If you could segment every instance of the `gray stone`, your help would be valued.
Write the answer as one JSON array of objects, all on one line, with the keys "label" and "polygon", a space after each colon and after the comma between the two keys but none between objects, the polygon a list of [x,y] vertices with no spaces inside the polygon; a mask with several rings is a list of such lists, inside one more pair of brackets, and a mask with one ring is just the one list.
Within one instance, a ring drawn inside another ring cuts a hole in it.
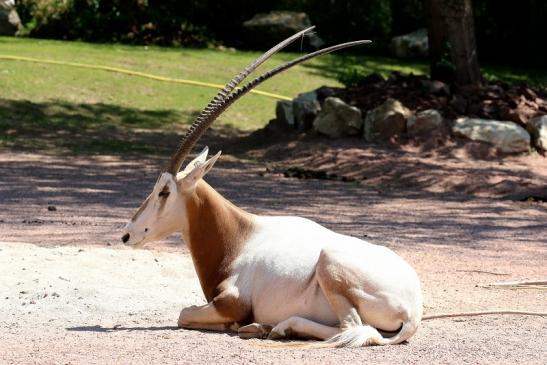
[{"label": "gray stone", "polygon": [[295,128],[295,121],[293,111],[292,101],[287,101],[283,100],[277,102],[276,107],[276,119],[281,123],[287,126]]},{"label": "gray stone", "polygon": [[467,138],[476,141],[480,141],[488,143],[496,147],[499,151],[507,153],[516,153],[529,151],[530,145],[530,135],[524,128],[512,122],[470,118],[465,117],[457,119],[452,127],[452,131],[455,135]]},{"label": "gray stone", "polygon": [[385,103],[367,113],[364,122],[364,137],[369,142],[386,140],[396,135],[402,135],[405,131],[407,119],[411,116],[412,112],[398,101],[393,99],[388,99]]},{"label": "gray stone", "polygon": [[[251,19],[244,22],[243,26],[252,36],[251,42],[255,41],[261,44],[266,44],[275,43],[311,26],[311,22],[307,14],[302,12],[284,11],[272,11],[268,13],[261,13],[254,15]],[[325,43],[317,34],[313,33],[306,36],[303,40],[306,44],[315,49],[321,48]]]},{"label": "gray stone", "polygon": [[322,110],[320,111],[313,123],[314,130],[322,134],[324,134],[332,138],[338,138],[347,135],[354,135],[358,134],[363,124],[361,112],[358,108],[348,105],[340,99],[335,97],[327,97],[324,102]]},{"label": "gray stone", "polygon": [[528,130],[532,136],[534,146],[540,150],[547,151],[547,114],[542,116],[536,117],[530,120],[527,124]]},{"label": "gray stone", "polygon": [[407,132],[410,136],[414,136],[430,134],[436,132],[441,132],[443,124],[443,119],[440,113],[436,110],[432,109],[428,109],[417,113],[409,117],[407,121]]},{"label": "gray stone", "polygon": [[294,117],[296,128],[301,131],[306,131],[312,128],[313,122],[317,115],[321,109],[320,103],[317,99],[317,93],[314,91],[301,94],[294,99],[292,103]]},{"label": "gray stone", "polygon": [[8,0],[0,0],[0,36],[13,36],[17,31],[20,25],[20,20],[18,15],[15,9],[12,1]]},{"label": "gray stone", "polygon": [[449,95],[450,93],[450,88],[448,85],[441,81],[437,80],[423,80],[421,83],[422,85],[428,93],[435,94],[440,94]]},{"label": "gray stone", "polygon": [[411,33],[404,35],[393,37],[391,41],[391,46],[392,54],[396,57],[400,58],[417,57],[427,57],[429,52],[427,29],[423,28]]},{"label": "gray stone", "polygon": [[315,90],[315,91],[317,95],[317,99],[320,103],[322,105],[324,101],[327,97],[332,97],[336,96],[336,92],[333,88],[326,86],[322,86]]}]

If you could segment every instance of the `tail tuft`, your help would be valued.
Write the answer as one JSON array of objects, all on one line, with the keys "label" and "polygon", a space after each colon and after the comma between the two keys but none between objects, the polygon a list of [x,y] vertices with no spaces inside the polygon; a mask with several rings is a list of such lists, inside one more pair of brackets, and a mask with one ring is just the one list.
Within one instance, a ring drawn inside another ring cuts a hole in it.
[{"label": "tail tuft", "polygon": [[380,333],[376,329],[372,327],[367,325],[359,326],[352,327],[340,333],[325,341],[326,344],[329,344],[334,347],[358,347],[376,345],[381,343],[383,339]]},{"label": "tail tuft", "polygon": [[325,341],[325,345],[335,347],[355,347],[379,345],[388,345],[401,343],[411,337],[416,331],[419,325],[414,321],[410,321],[404,323],[399,332],[394,336],[390,338],[384,338],[375,328],[368,325],[363,325],[357,326],[347,329],[340,333]]}]

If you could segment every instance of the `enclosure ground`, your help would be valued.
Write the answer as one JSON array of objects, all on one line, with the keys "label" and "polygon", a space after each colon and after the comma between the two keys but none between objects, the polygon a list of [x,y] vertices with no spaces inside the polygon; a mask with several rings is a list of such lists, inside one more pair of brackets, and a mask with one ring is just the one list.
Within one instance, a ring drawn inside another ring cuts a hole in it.
[{"label": "enclosure ground", "polygon": [[[547,319],[538,317],[496,316],[426,321],[406,345],[352,349],[295,350],[261,347],[262,341],[240,339],[228,334],[181,330],[175,327],[178,313],[183,306],[203,302],[187,250],[176,236],[144,250],[128,250],[119,244],[121,228],[152,187],[165,160],[153,158],[126,158],[119,156],[62,156],[0,151],[0,301],[0,362],[9,364],[30,363],[190,363],[194,364],[233,363],[283,364],[398,363],[448,364],[459,363],[487,364],[542,363],[547,356]],[[209,182],[232,201],[254,213],[300,215],[313,219],[333,229],[391,247],[415,267],[422,281],[426,314],[503,308],[546,312],[546,291],[535,289],[487,289],[476,285],[502,281],[544,279],[547,275],[547,206],[540,202],[522,202],[460,192],[425,189],[423,185],[382,187],[386,180],[371,180],[370,185],[327,180],[284,178],[282,174],[266,173],[264,165],[227,155],[222,157],[208,177]],[[461,161],[457,169],[444,164],[443,177],[478,174],[485,170],[464,169]],[[391,168],[401,172],[408,161],[391,159]],[[525,177],[537,184],[545,183],[544,175],[535,173]],[[503,168],[512,171],[511,164],[524,162],[506,162]]]}]

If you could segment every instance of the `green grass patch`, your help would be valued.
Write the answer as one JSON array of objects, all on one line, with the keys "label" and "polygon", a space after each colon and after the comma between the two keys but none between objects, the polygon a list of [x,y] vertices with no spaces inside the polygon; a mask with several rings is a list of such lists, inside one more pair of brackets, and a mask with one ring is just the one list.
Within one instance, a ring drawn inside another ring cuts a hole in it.
[{"label": "green grass patch", "polygon": [[[0,92],[1,98],[39,102],[58,100],[79,104],[111,104],[138,110],[174,110],[185,114],[202,109],[218,90],[202,87],[161,82],[120,74],[62,66],[0,60],[0,81],[3,86]],[[223,51],[208,49],[189,49],[95,44],[12,38],[0,38],[0,53],[37,58],[118,67],[173,78],[187,79],[220,84],[224,84],[236,73],[258,56],[259,52]],[[219,123],[249,130],[262,126],[275,115],[276,100],[257,95],[249,95],[236,103],[221,119]],[[306,67],[297,67],[259,86],[262,90],[291,97],[323,85],[340,86],[335,78],[322,75]],[[296,56],[295,54],[282,54],[274,56],[262,70],[276,66]],[[159,120],[153,127],[164,123]],[[184,125],[189,120],[181,120]]]},{"label": "green grass patch", "polygon": [[[172,147],[176,139],[215,94],[215,89],[163,82],[115,73],[56,65],[0,60],[0,146],[84,152],[161,152],[166,145]],[[73,62],[123,68],[171,78],[179,78],[220,84],[224,84],[237,72],[258,56],[259,52],[226,50],[149,47],[0,37],[0,54]],[[393,71],[421,74],[428,73],[427,65],[422,62],[396,60],[384,57],[370,57],[361,55],[335,54],[316,59],[265,82],[258,89],[290,97],[323,85],[342,86],[341,82],[355,74],[378,72],[386,76]],[[234,128],[238,130],[252,130],[263,126],[275,116],[275,99],[250,94],[234,104],[217,122],[216,126]],[[485,68],[486,77],[512,81],[523,81],[546,84],[547,77],[544,73],[526,70],[515,71],[505,68]],[[297,57],[296,53],[283,53],[274,56],[260,71],[265,70]],[[149,147],[149,135],[167,141],[160,146]]]}]

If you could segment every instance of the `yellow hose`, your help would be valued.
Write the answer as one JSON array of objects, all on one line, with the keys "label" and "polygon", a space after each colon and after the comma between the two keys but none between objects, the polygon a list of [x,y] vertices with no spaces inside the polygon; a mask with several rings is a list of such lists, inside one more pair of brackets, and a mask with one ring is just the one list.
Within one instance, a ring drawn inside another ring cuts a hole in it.
[{"label": "yellow hose", "polygon": [[[4,55],[0,54],[0,60],[20,61],[46,64],[50,64],[89,69],[101,70],[146,78],[159,81],[168,82],[191,85],[211,88],[222,89],[224,85],[203,82],[191,80],[171,78],[144,73],[142,72],[129,70],[121,68],[106,66],[86,64],[51,60],[8,55]],[[290,98],[285,96],[254,89],[249,92],[259,95],[281,100],[293,100]]]}]

